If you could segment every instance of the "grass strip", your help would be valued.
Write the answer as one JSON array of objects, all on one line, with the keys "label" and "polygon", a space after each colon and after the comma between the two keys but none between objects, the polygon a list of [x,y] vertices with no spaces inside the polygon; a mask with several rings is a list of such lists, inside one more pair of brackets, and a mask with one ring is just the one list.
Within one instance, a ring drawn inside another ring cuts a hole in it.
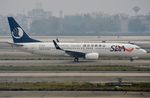
[{"label": "grass strip", "polygon": [[44,66],[15,66],[11,65],[9,66],[0,66],[0,71],[150,71],[150,68],[138,67],[134,66],[130,66],[116,65],[93,65],[93,66],[91,65],[87,66],[89,65],[85,66],[79,65],[59,65],[53,66],[49,65],[48,67],[48,65]]},{"label": "grass strip", "polygon": [[112,83],[92,83],[86,82],[82,83],[76,82],[67,82],[63,83],[49,82],[51,83],[47,82],[39,82],[35,83],[0,83],[0,90],[3,91],[1,90],[16,91],[22,91],[20,90],[25,91],[146,91],[150,92],[150,83],[129,83],[132,85],[129,85],[117,86]]}]

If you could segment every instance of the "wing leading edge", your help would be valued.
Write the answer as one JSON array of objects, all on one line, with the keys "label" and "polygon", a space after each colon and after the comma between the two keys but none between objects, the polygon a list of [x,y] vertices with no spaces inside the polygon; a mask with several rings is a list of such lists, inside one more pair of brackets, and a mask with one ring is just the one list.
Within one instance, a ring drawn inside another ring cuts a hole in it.
[{"label": "wing leading edge", "polygon": [[65,53],[73,57],[78,58],[85,58],[85,53],[81,52],[74,51],[62,49],[56,42],[57,41],[53,40],[54,45],[56,49],[60,50],[65,51]]}]

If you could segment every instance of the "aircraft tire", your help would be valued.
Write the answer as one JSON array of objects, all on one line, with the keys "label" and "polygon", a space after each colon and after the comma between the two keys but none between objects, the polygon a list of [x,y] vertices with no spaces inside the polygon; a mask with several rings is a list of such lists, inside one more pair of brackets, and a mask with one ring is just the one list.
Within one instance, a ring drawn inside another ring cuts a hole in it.
[{"label": "aircraft tire", "polygon": [[79,60],[76,56],[74,59],[74,62],[78,62]]}]

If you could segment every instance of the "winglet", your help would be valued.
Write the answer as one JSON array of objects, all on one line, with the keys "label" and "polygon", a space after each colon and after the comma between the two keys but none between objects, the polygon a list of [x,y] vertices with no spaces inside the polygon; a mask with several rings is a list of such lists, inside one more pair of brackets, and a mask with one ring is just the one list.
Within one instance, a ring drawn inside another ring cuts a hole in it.
[{"label": "winglet", "polygon": [[61,50],[62,50],[58,45],[54,39],[53,42],[55,46],[56,49]]},{"label": "winglet", "polygon": [[60,42],[58,38],[55,39],[57,40],[55,41]]}]

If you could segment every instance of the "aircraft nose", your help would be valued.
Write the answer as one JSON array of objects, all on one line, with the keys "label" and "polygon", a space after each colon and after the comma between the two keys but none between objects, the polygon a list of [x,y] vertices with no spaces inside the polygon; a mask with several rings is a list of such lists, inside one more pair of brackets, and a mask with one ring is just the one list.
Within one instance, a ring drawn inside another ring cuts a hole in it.
[{"label": "aircraft nose", "polygon": [[146,54],[148,52],[144,49],[140,49],[143,54]]}]

